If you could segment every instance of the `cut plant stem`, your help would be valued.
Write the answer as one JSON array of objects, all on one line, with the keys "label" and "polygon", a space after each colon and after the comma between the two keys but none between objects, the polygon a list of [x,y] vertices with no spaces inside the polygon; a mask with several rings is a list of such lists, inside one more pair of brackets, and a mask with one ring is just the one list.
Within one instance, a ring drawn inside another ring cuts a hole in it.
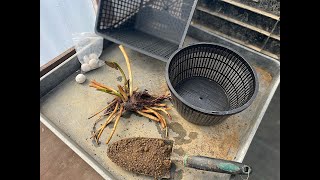
[{"label": "cut plant stem", "polygon": [[137,113],[145,117],[158,122],[161,121],[159,119],[151,115],[140,111],[136,111]]},{"label": "cut plant stem", "polygon": [[124,101],[128,101],[128,97],[124,90],[123,90],[122,86],[118,85],[118,88],[120,93],[123,97]]},{"label": "cut plant stem", "polygon": [[163,112],[168,116],[171,121],[172,119],[171,115],[167,112],[165,108],[149,107],[154,110],[159,110]]},{"label": "cut plant stem", "polygon": [[90,82],[94,85],[99,86],[102,88],[109,90],[113,92],[118,92],[112,88],[105,85],[99,83],[94,80],[93,80]]},{"label": "cut plant stem", "polygon": [[142,108],[141,112],[148,113],[152,113],[152,111],[151,110],[143,109]]},{"label": "cut plant stem", "polygon": [[123,106],[120,106],[119,114],[118,114],[113,128],[110,136],[106,142],[106,144],[108,144],[112,137],[115,131],[118,124],[120,118],[122,114],[123,108]]},{"label": "cut plant stem", "polygon": [[114,62],[110,62],[106,61],[105,62],[108,66],[116,69],[120,71],[124,80],[124,86],[127,91],[129,87],[127,87],[127,79],[125,74],[121,67],[120,67],[118,63]]},{"label": "cut plant stem", "polygon": [[98,83],[93,80],[89,85],[89,87],[93,87],[97,89],[96,90],[100,91],[113,95],[115,95],[121,98],[122,97],[121,94],[120,94],[115,90],[111,88]]},{"label": "cut plant stem", "polygon": [[119,47],[125,59],[127,65],[129,76],[129,96],[131,97],[133,93],[133,85],[132,80],[133,82],[131,67],[130,61],[125,50],[122,45],[119,45]]},{"label": "cut plant stem", "polygon": [[117,92],[112,92],[106,89],[100,88],[95,89],[98,91],[100,91],[113,95],[115,95],[122,99],[123,98],[121,94]]},{"label": "cut plant stem", "polygon": [[[97,131],[93,132],[92,137],[91,135],[90,139],[94,137],[99,133],[102,128],[102,125]],[[97,143],[97,139],[95,137],[96,141]]]},{"label": "cut plant stem", "polygon": [[105,124],[107,125],[105,126],[105,127],[101,126],[100,127],[91,137],[90,139],[94,137],[97,144],[99,144],[99,140],[102,133],[105,128],[113,119],[115,116],[113,115],[112,117],[107,119]]},{"label": "cut plant stem", "polygon": [[155,106],[164,107],[168,105],[165,104],[155,104]]},{"label": "cut plant stem", "polygon": [[[161,124],[162,129],[164,129],[167,137],[168,135],[168,128],[164,113],[171,119],[172,119],[170,115],[166,110],[172,109],[162,102],[166,99],[170,98],[170,95],[154,96],[149,94],[146,90],[137,93],[138,87],[134,90],[133,87],[133,78],[131,68],[131,63],[125,50],[121,44],[119,47],[125,59],[128,70],[129,79],[127,78],[119,64],[112,62],[105,61],[106,65],[110,66],[110,67],[120,71],[122,76],[124,80],[124,86],[117,85],[117,90],[105,85],[99,83],[94,80],[92,80],[88,86],[93,87],[97,90],[116,96],[115,99],[104,108],[87,119],[90,119],[97,115],[105,110],[104,114],[100,114],[99,118],[95,122],[93,128],[93,134],[91,138],[94,137],[97,144],[100,144],[99,140],[105,128],[115,119],[115,123],[112,130],[109,138],[107,139],[106,144],[108,144],[112,138],[115,132],[120,119],[124,111],[130,111],[141,115],[147,118],[157,122]],[[95,129],[96,123],[105,116],[109,115],[104,123],[104,124],[99,127],[97,131]],[[159,112],[162,111],[163,113]]]},{"label": "cut plant stem", "polygon": [[94,126],[101,120],[102,120],[103,117],[108,115],[112,113],[110,112],[108,112],[104,114],[99,116],[97,120],[95,120],[94,125],[92,126]]},{"label": "cut plant stem", "polygon": [[162,115],[152,109],[148,107],[144,107],[149,110],[159,119],[163,129],[164,128],[166,127],[166,123]]},{"label": "cut plant stem", "polygon": [[150,112],[157,116],[157,117],[160,121],[162,128],[165,128],[165,134],[167,138],[168,136],[168,132],[167,125],[165,119],[164,117],[163,119],[163,116],[151,108],[147,107],[144,107],[148,110],[145,112]]},{"label": "cut plant stem", "polygon": [[98,141],[102,133],[106,126],[110,123],[113,118],[113,115],[117,112],[119,104],[120,103],[117,103],[115,109],[113,111],[109,116],[106,121],[103,125],[101,130],[100,131],[98,135],[97,139]]},{"label": "cut plant stem", "polygon": [[113,99],[112,102],[111,102],[105,107],[101,110],[96,113],[87,119],[91,119],[92,118],[103,111],[108,108],[116,102],[116,99]]}]

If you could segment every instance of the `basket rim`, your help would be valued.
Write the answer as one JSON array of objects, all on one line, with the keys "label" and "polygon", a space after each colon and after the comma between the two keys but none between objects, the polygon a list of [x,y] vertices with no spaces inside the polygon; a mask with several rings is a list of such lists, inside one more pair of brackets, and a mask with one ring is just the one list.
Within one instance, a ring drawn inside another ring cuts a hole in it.
[{"label": "basket rim", "polygon": [[[199,43],[194,43],[190,44],[186,47],[180,48],[173,53],[170,57],[166,64],[165,71],[165,79],[170,91],[172,92],[177,99],[190,108],[194,110],[205,114],[212,115],[224,116],[225,115],[230,115],[238,113],[244,110],[250,106],[256,97],[259,89],[258,77],[255,70],[239,52],[231,48],[224,45],[218,43],[206,42],[197,42]],[[176,91],[173,87],[169,78],[169,67],[172,60],[174,56],[184,49],[187,48],[194,46],[200,46],[198,45],[203,45],[216,46],[224,48],[233,52],[238,55],[249,68],[253,74],[255,89],[253,94],[247,102],[241,106],[237,108],[231,110],[223,111],[212,111],[201,108],[193,105],[188,102],[181,97]]]},{"label": "basket rim", "polygon": [[[178,46],[180,48],[182,48],[183,45],[189,28],[191,23],[191,21],[197,6],[198,0],[192,0],[193,2],[187,19],[184,25],[184,31],[180,34],[182,35],[179,41]],[[104,34],[98,31],[99,24],[101,19],[102,3],[102,1],[109,1],[107,0],[100,0],[98,3],[94,26],[94,32],[99,35],[103,35],[103,36],[105,39],[107,35]],[[107,39],[109,40],[119,44],[119,42],[118,40],[114,41],[116,39],[112,38]],[[161,60],[167,61],[167,58],[161,57],[160,56]],[[147,52],[148,51],[143,50],[143,52]],[[153,54],[149,52],[148,56],[150,53],[151,55]],[[159,57],[151,56],[157,58]],[[135,48],[138,49],[142,49],[140,48]],[[132,47],[131,45],[130,47]]]}]

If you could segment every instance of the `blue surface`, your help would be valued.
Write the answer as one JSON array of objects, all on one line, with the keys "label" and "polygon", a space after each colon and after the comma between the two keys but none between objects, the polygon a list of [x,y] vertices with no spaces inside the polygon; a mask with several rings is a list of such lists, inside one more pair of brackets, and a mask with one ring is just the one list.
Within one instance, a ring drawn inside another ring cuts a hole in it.
[{"label": "blue surface", "polygon": [[73,46],[72,33],[79,32],[94,32],[95,12],[91,0],[41,0],[40,3],[40,66],[51,60],[57,56]]}]

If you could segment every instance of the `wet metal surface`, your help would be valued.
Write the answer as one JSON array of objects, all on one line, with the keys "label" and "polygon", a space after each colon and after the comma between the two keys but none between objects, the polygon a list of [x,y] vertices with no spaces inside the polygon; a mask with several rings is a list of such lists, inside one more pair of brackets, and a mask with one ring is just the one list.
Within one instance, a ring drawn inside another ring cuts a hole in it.
[{"label": "wet metal surface", "polygon": [[[120,72],[106,66],[104,66],[86,74],[88,80],[82,84],[78,84],[74,80],[79,71],[75,72],[64,80],[56,87],[40,99],[41,107],[41,114],[44,122],[51,124],[55,127],[55,133],[65,133],[66,137],[63,142],[72,142],[70,146],[74,147],[73,143],[77,145],[75,149],[81,149],[82,156],[93,158],[93,160],[88,160],[94,164],[89,164],[95,168],[101,174],[109,172],[118,179],[152,179],[154,178],[134,174],[124,170],[115,165],[106,155],[107,146],[104,142],[110,136],[111,128],[106,128],[101,137],[102,144],[98,147],[95,147],[90,138],[90,134],[95,118],[88,120],[88,117],[105,106],[113,97],[109,95],[88,87],[89,81],[94,79],[99,82],[114,87],[120,83]],[[257,72],[259,80],[259,92],[256,99],[250,107],[244,111],[240,113],[230,117],[223,122],[216,126],[207,127],[195,125],[185,120],[173,109],[168,112],[172,115],[172,121],[168,120],[169,132],[169,139],[174,140],[174,144],[173,153],[177,156],[183,156],[184,154],[195,155],[200,155],[229,160],[242,161],[248,148],[254,134],[258,126],[266,108],[264,103],[269,103],[269,95],[275,83],[273,75],[262,66],[252,60],[252,64],[255,68]],[[164,77],[165,63],[126,48],[128,55],[132,62],[133,80],[133,87],[139,87],[139,90],[148,89],[150,94],[162,95],[168,91]],[[120,120],[117,129],[110,143],[126,137],[146,137],[159,138],[164,137],[164,133],[159,124],[137,115],[133,114]],[[174,179],[214,179],[218,177],[228,178],[228,176],[219,173],[207,172],[192,169],[184,168],[177,164],[174,173]],[[127,75],[125,61],[117,45],[113,44],[105,49],[102,56],[102,60],[109,60],[117,62],[123,69]],[[169,101],[165,102],[170,106],[172,105]],[[103,120],[96,125],[103,124]],[[107,178],[107,175],[102,176]]]}]

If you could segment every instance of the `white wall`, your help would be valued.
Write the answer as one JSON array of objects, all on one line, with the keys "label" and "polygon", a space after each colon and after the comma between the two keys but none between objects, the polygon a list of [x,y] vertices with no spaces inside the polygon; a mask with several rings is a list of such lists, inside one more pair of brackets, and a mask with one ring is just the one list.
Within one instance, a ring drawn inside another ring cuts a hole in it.
[{"label": "white wall", "polygon": [[77,32],[94,32],[95,15],[93,7],[91,0],[40,0],[40,66],[51,60],[69,48],[73,46],[72,37],[72,33]]}]

